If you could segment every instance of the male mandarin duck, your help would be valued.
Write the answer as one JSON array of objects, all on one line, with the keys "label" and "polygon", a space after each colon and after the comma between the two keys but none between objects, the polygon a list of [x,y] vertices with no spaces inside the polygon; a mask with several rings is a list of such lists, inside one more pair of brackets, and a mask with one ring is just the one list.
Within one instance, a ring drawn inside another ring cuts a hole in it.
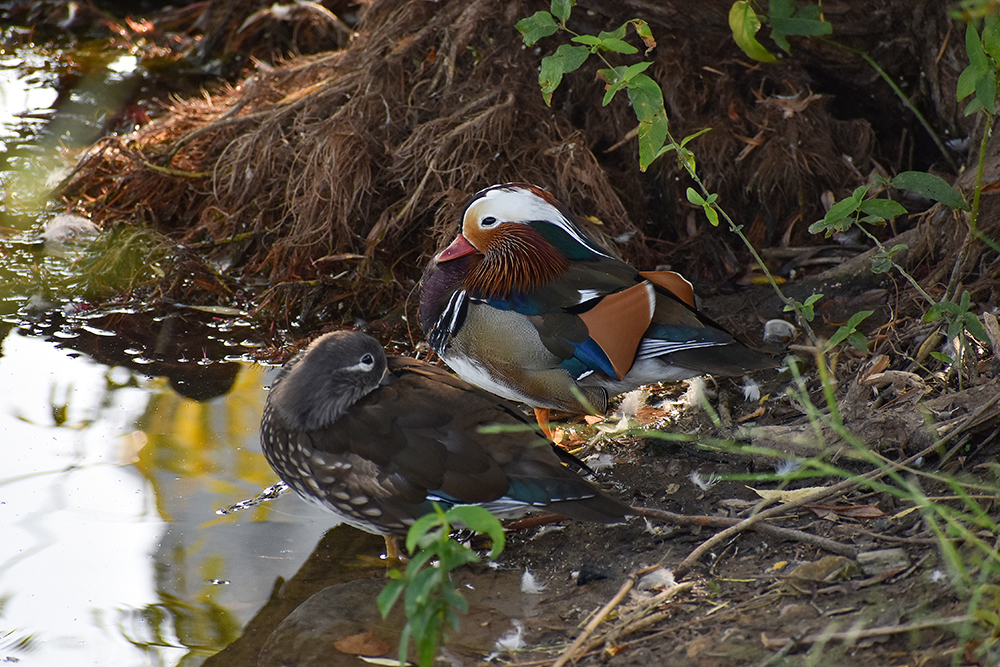
[{"label": "male mandarin duck", "polygon": [[520,182],[489,187],[472,196],[465,208],[461,230],[456,239],[430,262],[421,281],[420,322],[431,348],[463,379],[498,395],[533,406],[541,424],[549,409],[605,412],[610,397],[656,381],[675,381],[702,374],[741,375],[749,370],[773,367],[774,361],[737,341],[730,333],[694,308],[693,288],[681,275],[670,271],[641,272],[617,258],[581,232],[572,214],[546,191]]},{"label": "male mandarin duck", "polygon": [[[515,405],[492,396],[437,367],[405,357],[386,356],[378,341],[356,331],[338,331],[321,336],[285,365],[273,383],[266,402],[261,423],[261,442],[264,455],[278,476],[303,497],[320,503],[350,525],[371,533],[399,537],[436,502],[446,508],[458,504],[478,504],[495,513],[508,514],[538,508],[581,520],[611,523],[622,521],[632,510],[576,474],[562,460],[585,467],[568,454],[559,453]],[[490,424],[516,428],[485,434],[479,429]]]}]

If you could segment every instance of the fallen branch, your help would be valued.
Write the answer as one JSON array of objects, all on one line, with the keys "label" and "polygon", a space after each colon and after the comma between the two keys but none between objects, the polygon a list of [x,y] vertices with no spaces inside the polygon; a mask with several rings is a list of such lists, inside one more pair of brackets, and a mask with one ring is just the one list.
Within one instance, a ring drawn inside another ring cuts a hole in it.
[{"label": "fallen branch", "polygon": [[963,624],[973,620],[971,616],[954,616],[936,619],[930,619],[904,624],[864,629],[853,629],[845,631],[832,633],[819,633],[807,636],[800,639],[788,638],[770,638],[762,634],[762,641],[765,647],[772,650],[777,649],[783,649],[790,644],[794,645],[804,645],[833,640],[852,642],[859,639],[911,632],[917,630]]},{"label": "fallen branch", "polygon": [[[840,542],[801,531],[748,520],[723,517],[695,516],[686,516],[650,508],[634,508],[642,516],[656,519],[678,525],[692,525],[725,529],[702,545],[675,570],[675,575],[679,576],[681,567],[697,553],[696,561],[708,549],[727,537],[743,530],[748,529],[779,539],[799,542],[818,547],[839,555],[855,559],[858,549]],[[690,568],[690,564],[684,571]]]}]

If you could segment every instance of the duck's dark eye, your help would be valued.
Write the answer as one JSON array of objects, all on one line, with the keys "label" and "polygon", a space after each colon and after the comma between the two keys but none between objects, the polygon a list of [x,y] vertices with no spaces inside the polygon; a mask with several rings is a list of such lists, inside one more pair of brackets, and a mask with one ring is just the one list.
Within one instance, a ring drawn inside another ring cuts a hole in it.
[{"label": "duck's dark eye", "polygon": [[361,359],[361,364],[368,366],[374,366],[374,359],[373,355],[369,354],[365,354]]},{"label": "duck's dark eye", "polygon": [[488,216],[481,221],[481,226],[486,227],[490,227],[497,223],[497,218],[490,216]]}]

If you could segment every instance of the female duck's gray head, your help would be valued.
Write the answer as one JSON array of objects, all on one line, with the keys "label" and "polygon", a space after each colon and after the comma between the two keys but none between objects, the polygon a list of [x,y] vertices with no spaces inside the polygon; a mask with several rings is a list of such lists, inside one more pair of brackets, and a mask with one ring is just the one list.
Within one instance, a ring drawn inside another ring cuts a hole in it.
[{"label": "female duck's gray head", "polygon": [[354,331],[338,331],[326,334],[316,340],[285,365],[272,385],[268,401],[281,416],[289,429],[296,431],[312,431],[328,427],[360,399],[377,388],[387,368],[387,363],[383,347],[368,335]]}]

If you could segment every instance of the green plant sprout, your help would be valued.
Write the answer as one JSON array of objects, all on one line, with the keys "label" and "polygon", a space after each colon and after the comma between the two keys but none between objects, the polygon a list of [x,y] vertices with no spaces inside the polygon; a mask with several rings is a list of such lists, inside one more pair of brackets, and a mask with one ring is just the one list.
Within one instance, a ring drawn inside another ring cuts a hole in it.
[{"label": "green plant sprout", "polygon": [[[874,258],[871,271],[881,274],[895,268],[931,306],[924,321],[945,320],[952,340],[957,337],[963,347],[968,343],[961,334],[963,329],[980,341],[987,342],[983,328],[976,317],[955,301],[962,270],[970,253],[972,240],[978,239],[1000,253],[1000,245],[977,230],[986,146],[995,119],[998,72],[1000,61],[1000,19],[985,1],[965,2],[952,16],[967,21],[966,50],[970,63],[962,72],[957,83],[956,99],[960,101],[973,96],[965,108],[965,115],[980,112],[987,114],[978,157],[972,207],[951,185],[936,175],[913,171],[902,172],[892,179],[876,178],[874,183],[857,188],[850,196],[834,204],[823,218],[809,227],[811,233],[842,231],[855,226],[878,246],[879,251]],[[867,197],[870,190],[880,191],[884,186],[910,190],[953,209],[967,212],[967,233],[951,273],[948,285],[940,302],[929,295],[910,274],[894,261],[894,256],[906,248],[905,244],[897,244],[887,250],[862,223],[882,224],[906,211],[899,203],[889,199]],[[819,4],[796,8],[794,0],[769,0],[770,37],[783,51],[791,53],[787,36],[817,37],[832,45],[860,56],[877,71],[926,129],[945,158],[951,163],[951,156],[929,124],[890,77],[867,54],[823,37],[833,33],[833,26],[824,20]],[[739,0],[731,6],[729,21],[736,43],[749,56],[762,62],[778,61],[755,37],[762,26],[760,20],[747,0]],[[954,360],[942,353],[932,352],[934,358],[949,363]],[[833,338],[843,340],[841,328]]]},{"label": "green plant sprout", "polygon": [[[929,122],[887,73],[865,52],[828,38],[833,32],[833,26],[824,19],[821,4],[796,7],[795,0],[769,0],[768,11],[765,17],[770,27],[770,37],[785,53],[792,53],[787,37],[791,36],[814,37],[833,47],[860,57],[877,73],[925,129],[953,170],[958,172],[958,166]],[[730,7],[729,24],[736,43],[748,56],[761,62],[775,63],[779,60],[759,42],[756,36],[761,27],[761,21],[748,0],[738,0]]]},{"label": "green plant sprout", "polygon": [[[593,52],[609,67],[599,71],[607,86],[603,101],[605,106],[622,87],[626,88],[639,122],[636,132],[639,144],[640,170],[645,171],[652,162],[668,152],[675,152],[679,163],[699,189],[689,188],[687,195],[690,202],[702,207],[711,223],[716,227],[723,218],[732,232],[736,233],[763,271],[772,287],[784,303],[797,313],[796,302],[783,294],[773,276],[754,247],[719,203],[717,194],[709,192],[698,175],[695,154],[686,147],[691,140],[711,130],[707,127],[677,142],[671,135],[660,86],[643,72],[651,63],[614,67],[604,57],[602,50],[635,53],[639,50],[623,41],[628,26],[633,25],[649,51],[656,46],[645,20],[632,19],[612,33],[602,32],[596,37],[577,34],[566,26],[576,0],[552,0],[549,12],[539,11],[515,24],[527,46],[533,46],[538,40],[562,30],[573,35],[572,40],[581,46],[560,45],[554,54],[543,57],[538,80],[547,105],[551,103],[551,97],[564,75],[578,69]],[[799,315],[798,319],[802,328],[815,345],[820,345],[807,320]]]},{"label": "green plant sprout", "polygon": [[828,236],[835,232],[843,232],[853,227],[865,234],[880,250],[873,259],[871,270],[875,273],[884,273],[895,268],[925,300],[932,308],[938,302],[925,291],[915,278],[893,259],[895,254],[908,248],[905,244],[897,244],[888,249],[861,223],[884,224],[896,216],[905,214],[907,210],[894,200],[881,198],[865,198],[874,190],[876,194],[886,187],[910,190],[928,199],[939,202],[954,209],[968,211],[969,207],[962,196],[949,184],[938,176],[924,172],[906,171],[891,179],[877,177],[872,184],[860,186],[848,197],[834,204],[822,219],[810,225],[809,232],[815,234],[823,232]]},{"label": "green plant sprout", "polygon": [[623,40],[630,24],[645,45],[647,55],[656,45],[647,23],[640,19],[631,19],[612,32],[603,31],[596,36],[578,34],[565,26],[576,0],[551,0],[550,12],[539,11],[515,24],[527,46],[532,46],[540,39],[562,31],[572,34],[575,45],[561,44],[552,55],[545,56],[542,60],[539,77],[543,98],[547,105],[551,105],[552,95],[565,75],[581,67],[591,54],[596,55],[608,66],[597,73],[608,83],[602,104],[606,106],[622,88],[626,89],[639,123],[637,130],[641,170],[645,171],[655,159],[673,148],[664,146],[667,138],[667,119],[660,86],[644,72],[652,63],[642,62],[627,66],[613,66],[602,54],[607,51],[631,55],[639,49]]},{"label": "green plant sprout", "polygon": [[[960,429],[936,431],[933,446],[900,462],[892,462],[873,451],[845,427],[836,398],[836,387],[826,357],[841,342],[867,352],[867,338],[856,329],[873,311],[858,311],[822,345],[808,325],[815,317],[815,305],[824,295],[815,293],[801,302],[785,296],[753,246],[718,201],[718,195],[708,192],[697,173],[695,155],[685,145],[708,128],[677,143],[670,134],[661,91],[653,92],[645,73],[649,63],[600,70],[607,86],[603,102],[607,105],[619,89],[638,89],[650,107],[636,106],[641,170],[671,150],[696,186],[686,190],[687,201],[701,208],[714,227],[724,219],[749,250],[789,312],[793,310],[813,344],[817,370],[823,394],[822,408],[814,404],[793,356],[788,359],[793,380],[787,396],[804,411],[820,443],[839,441],[837,447],[828,444],[818,456],[802,459],[796,478],[828,474],[849,480],[861,488],[891,494],[918,509],[939,542],[944,565],[958,594],[966,601],[969,620],[959,628],[959,646],[965,645],[975,633],[984,640],[975,651],[982,656],[996,649],[1000,633],[1000,617],[993,602],[1000,599],[1000,587],[991,584],[1000,574],[1000,542],[986,539],[998,533],[997,523],[968,491],[974,489],[988,499],[996,497],[997,485],[968,482],[911,466],[921,456],[949,448],[942,460],[950,458],[968,439],[955,437]],[[993,0],[974,0],[962,4],[969,26],[966,35],[971,64],[958,83],[957,99],[976,94],[966,113],[987,113],[971,206],[955,188],[937,176],[921,172],[904,172],[891,179],[879,179],[859,188],[810,227],[812,233],[843,231],[855,225],[877,245],[871,269],[879,274],[895,269],[915,288],[928,305],[925,321],[945,320],[948,336],[967,346],[964,331],[980,341],[987,341],[982,324],[970,309],[971,297],[966,290],[956,299],[959,280],[972,240],[979,240],[1000,252],[1000,246],[977,231],[985,145],[993,124],[1000,45],[1000,19],[987,15],[981,35],[974,22],[986,13],[981,9]],[[889,187],[909,190],[957,211],[968,212],[968,233],[943,299],[932,298],[894,258],[907,247],[901,243],[887,249],[865,226],[884,223],[906,212],[898,202],[876,196]],[[656,45],[645,23],[637,19],[625,23],[616,31],[595,36],[579,35],[566,27],[574,0],[553,0],[550,12],[539,12],[517,24],[528,46],[561,30],[572,34],[574,45],[563,45],[542,61],[539,82],[547,105],[564,75],[580,67],[592,53],[605,60],[602,51],[630,54],[639,51],[623,40],[631,23],[649,49]],[[794,0],[770,0],[768,21],[773,41],[787,53],[789,36],[816,37],[862,57],[892,88],[925,127],[949,163],[953,160],[926,120],[889,76],[866,54],[825,39],[834,32],[818,5],[796,8]],[[747,1],[734,2],[728,19],[736,42],[752,57],[767,63],[778,60],[755,38],[762,24]],[[688,434],[644,431],[645,437],[687,442],[693,446],[783,457],[781,452]],[[876,469],[861,476],[826,461],[840,450],[840,444],[848,444],[857,459],[870,463]],[[958,508],[926,497],[919,484],[920,477],[947,484],[955,491]],[[984,628],[974,630],[973,620]],[[956,665],[962,652],[955,652]]]},{"label": "green plant sprout", "polygon": [[400,639],[399,654],[400,665],[405,666],[410,639],[415,643],[420,667],[431,667],[448,627],[457,632],[460,626],[460,614],[467,613],[468,603],[456,589],[451,573],[458,567],[481,560],[476,552],[450,538],[450,534],[455,524],[461,524],[476,533],[488,535],[492,542],[490,558],[497,558],[505,546],[505,536],[499,520],[484,508],[472,505],[456,506],[444,511],[435,503],[433,512],[418,519],[409,529],[406,540],[406,550],[413,556],[404,573],[394,568],[388,574],[391,580],[377,598],[377,605],[384,619],[404,592],[404,610],[407,620]]}]

